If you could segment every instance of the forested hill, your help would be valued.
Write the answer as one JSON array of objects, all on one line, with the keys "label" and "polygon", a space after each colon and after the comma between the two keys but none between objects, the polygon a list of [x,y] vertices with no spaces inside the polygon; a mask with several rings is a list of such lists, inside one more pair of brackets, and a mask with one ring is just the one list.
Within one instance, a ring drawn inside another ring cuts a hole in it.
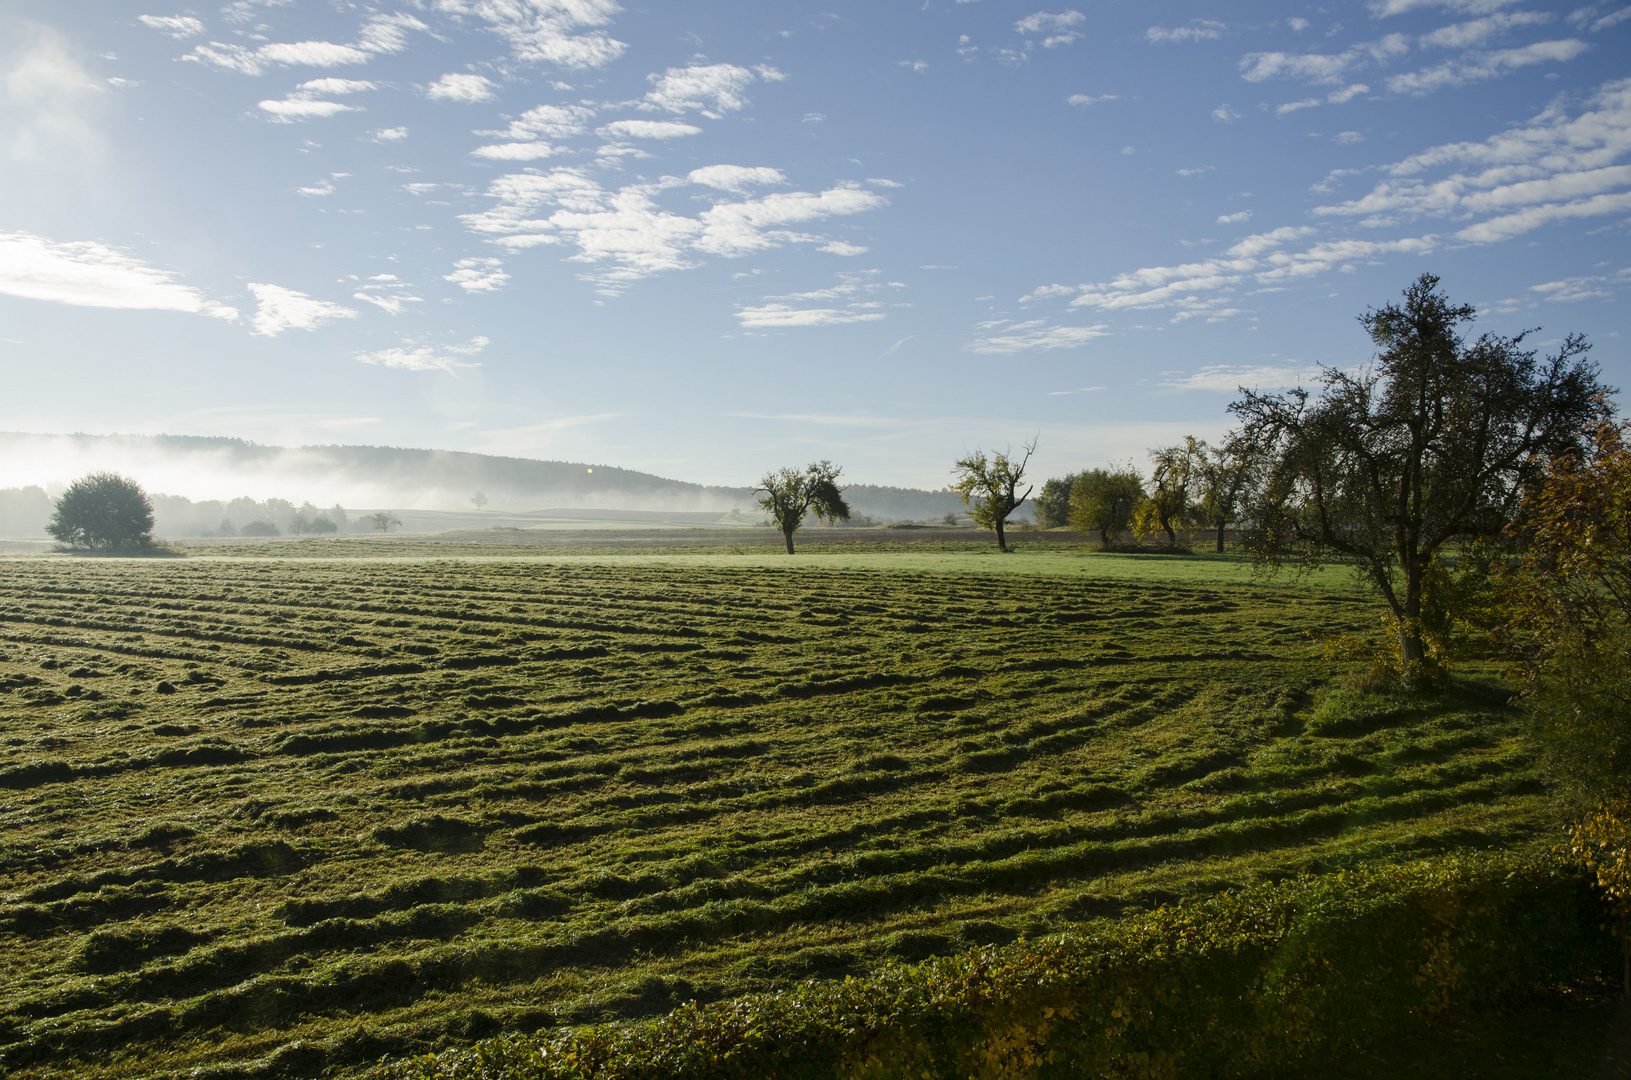
[{"label": "forested hill", "polygon": [[[482,492],[493,509],[591,508],[675,512],[756,512],[750,487],[708,486],[598,463],[551,461],[468,452],[360,445],[280,447],[221,437],[111,435],[48,435],[0,433],[1,488],[39,487],[53,491],[84,472],[105,468],[133,476],[150,491],[193,499],[272,498],[356,507],[467,511],[476,492]],[[962,509],[960,500],[950,492],[858,485],[845,489],[855,514],[887,521],[935,517]],[[743,467],[746,480],[781,462],[765,462]]]}]

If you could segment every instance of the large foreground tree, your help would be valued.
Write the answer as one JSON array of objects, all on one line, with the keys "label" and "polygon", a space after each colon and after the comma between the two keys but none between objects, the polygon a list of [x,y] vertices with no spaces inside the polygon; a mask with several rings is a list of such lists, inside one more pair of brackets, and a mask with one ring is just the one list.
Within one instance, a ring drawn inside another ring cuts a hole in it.
[{"label": "large foreground tree", "polygon": [[59,542],[93,548],[129,548],[145,546],[151,542],[155,519],[151,502],[139,482],[110,472],[95,472],[74,481],[57,501],[46,531]]},{"label": "large foreground tree", "polygon": [[1000,551],[1007,552],[1005,526],[1008,519],[1031,494],[1032,488],[1028,486],[1022,495],[1017,490],[1023,482],[1025,469],[1036,448],[1034,440],[1022,446],[1023,454],[1015,460],[1010,451],[996,452],[988,459],[983,450],[977,449],[955,463],[954,470],[956,480],[952,486],[971,510],[976,524],[995,531]]},{"label": "large foreground tree", "polygon": [[1513,518],[1526,483],[1558,455],[1575,452],[1606,406],[1584,337],[1569,334],[1553,355],[1542,358],[1523,344],[1529,332],[1512,337],[1486,334],[1469,343],[1459,329],[1476,317],[1472,306],[1451,304],[1432,274],[1424,274],[1405,291],[1403,303],[1369,311],[1359,320],[1379,350],[1372,365],[1352,372],[1325,367],[1318,394],[1302,388],[1270,395],[1246,390],[1229,408],[1243,421],[1243,438],[1268,472],[1263,491],[1252,510],[1258,556],[1273,565],[1295,550],[1310,565],[1334,555],[1352,561],[1386,601],[1396,630],[1399,668],[1407,684],[1434,678],[1440,658],[1430,655],[1423,624],[1442,619],[1429,582],[1444,578],[1440,554],[1455,540],[1498,537]]},{"label": "large foreground tree", "polygon": [[812,511],[820,518],[835,522],[849,519],[850,511],[837,484],[841,469],[824,460],[808,465],[803,471],[787,468],[765,474],[757,491],[762,493],[757,500],[759,506],[769,514],[783,533],[788,555],[795,554],[793,535]]}]

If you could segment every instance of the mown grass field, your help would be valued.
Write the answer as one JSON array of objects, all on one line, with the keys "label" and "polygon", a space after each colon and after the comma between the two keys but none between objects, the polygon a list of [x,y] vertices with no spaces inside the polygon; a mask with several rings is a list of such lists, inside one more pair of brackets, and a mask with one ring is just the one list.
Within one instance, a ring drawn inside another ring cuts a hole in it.
[{"label": "mown grass field", "polygon": [[1372,602],[1339,587],[1274,588],[1126,574],[987,573],[816,558],[772,566],[727,557],[432,561],[421,546],[416,560],[298,559],[12,560],[0,568],[0,1072],[23,1077],[315,1075],[495,1033],[657,1013],[677,1005],[1057,931],[1083,919],[1267,878],[1458,847],[1516,846],[1549,840],[1545,802],[1499,685],[1474,679],[1436,702],[1346,697],[1309,633],[1374,626]]}]

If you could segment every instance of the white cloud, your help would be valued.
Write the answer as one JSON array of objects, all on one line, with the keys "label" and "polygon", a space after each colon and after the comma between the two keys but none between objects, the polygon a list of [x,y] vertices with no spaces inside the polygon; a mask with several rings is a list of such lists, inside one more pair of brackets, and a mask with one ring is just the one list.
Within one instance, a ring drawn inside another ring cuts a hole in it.
[{"label": "white cloud", "polygon": [[1373,0],[1367,5],[1375,17],[1383,18],[1427,7],[1436,7],[1462,14],[1479,15],[1495,11],[1510,4],[1516,0]]},{"label": "white cloud", "polygon": [[834,325],[883,320],[887,316],[881,312],[860,312],[835,308],[795,308],[789,305],[771,302],[762,305],[740,308],[737,315],[744,329],[781,329],[799,327]]},{"label": "white cloud", "polygon": [[545,104],[529,109],[511,122],[508,128],[475,132],[480,135],[498,137],[519,142],[533,141],[543,138],[565,138],[583,133],[587,128],[588,121],[594,116],[594,109],[579,105],[562,106]]},{"label": "white cloud", "polygon": [[157,270],[120,251],[94,241],[57,242],[26,232],[0,233],[0,294],[80,306],[135,310],[163,310],[202,314],[231,320],[239,317],[236,310],[205,298],[199,289],[175,283],[173,272]]},{"label": "white cloud", "polygon": [[1040,11],[1019,20],[1014,24],[1014,29],[1019,33],[1032,35],[1048,33],[1070,32],[1071,28],[1085,23],[1085,17],[1080,11],[1068,10],[1057,14]]},{"label": "white cloud", "polygon": [[1215,122],[1230,123],[1241,118],[1241,114],[1226,103],[1220,105],[1213,110],[1211,115]]},{"label": "white cloud", "polygon": [[501,270],[502,261],[494,258],[474,257],[458,260],[454,265],[454,272],[444,276],[444,280],[457,284],[468,292],[495,292],[509,280],[509,275]]},{"label": "white cloud", "polygon": [[1335,136],[1333,136],[1333,140],[1340,145],[1354,145],[1365,141],[1365,137],[1360,132],[1348,130],[1340,132]]},{"label": "white cloud", "polygon": [[1189,168],[1182,168],[1175,170],[1175,174],[1182,177],[1188,177],[1202,175],[1210,172],[1215,171],[1215,166],[1207,165]]},{"label": "white cloud", "polygon": [[596,130],[601,137],[614,138],[670,139],[700,134],[704,130],[694,125],[675,121],[625,120],[617,120]]},{"label": "white cloud", "polygon": [[1621,192],[1561,203],[1551,203],[1527,208],[1512,214],[1500,216],[1462,229],[1456,235],[1458,239],[1480,244],[1497,242],[1515,237],[1546,225],[1563,221],[1631,211],[1631,192]]},{"label": "white cloud", "polygon": [[1517,48],[1488,53],[1470,53],[1459,59],[1416,72],[1389,77],[1387,87],[1393,93],[1423,95],[1439,89],[1492,79],[1521,68],[1538,64],[1573,60],[1587,50],[1586,44],[1576,38],[1534,43]]},{"label": "white cloud", "polygon": [[913,72],[920,74],[928,70],[929,65],[926,61],[918,60],[903,60],[898,62],[898,66],[907,68]]},{"label": "white cloud", "polygon": [[1187,26],[1169,29],[1160,27],[1150,27],[1145,34],[1146,40],[1153,44],[1219,39],[1228,28],[1226,24],[1215,20],[1195,19]]},{"label": "white cloud", "polygon": [[559,153],[561,149],[542,142],[527,142],[484,145],[471,151],[471,155],[488,160],[505,161],[525,161],[538,160]]},{"label": "white cloud", "polygon": [[975,338],[968,346],[969,351],[985,354],[1013,354],[1035,350],[1049,351],[1055,349],[1077,347],[1102,336],[1108,336],[1109,331],[1106,324],[1086,326],[1046,325],[1042,320],[1003,325],[998,332]]},{"label": "white cloud", "polygon": [[856,256],[867,253],[870,249],[864,246],[855,245],[844,241],[833,241],[817,247],[817,251],[844,256]]},{"label": "white cloud", "polygon": [[1275,109],[1276,115],[1283,115],[1304,109],[1317,107],[1323,103],[1319,98],[1312,98],[1281,104]]},{"label": "white cloud", "polygon": [[301,83],[296,88],[296,94],[302,96],[314,96],[326,94],[341,95],[370,91],[377,88],[374,82],[363,80],[354,80],[332,77],[324,77]]},{"label": "white cloud", "polygon": [[1253,83],[1276,78],[1288,78],[1315,83],[1340,83],[1348,73],[1375,64],[1386,64],[1410,52],[1409,38],[1402,34],[1391,34],[1373,42],[1359,44],[1339,54],[1298,54],[1283,52],[1259,52],[1246,54],[1239,63],[1243,78]]},{"label": "white cloud", "polygon": [[753,186],[781,185],[788,182],[786,176],[777,169],[766,167],[751,167],[728,165],[713,165],[692,170],[687,176],[688,181],[722,190],[740,193]]},{"label": "white cloud", "polygon": [[880,321],[886,318],[884,303],[879,297],[905,287],[902,283],[881,280],[876,270],[839,273],[839,283],[831,287],[799,293],[766,297],[763,303],[738,306],[737,317],[744,329],[781,329],[812,326],[837,325]]},{"label": "white cloud", "polygon": [[401,13],[391,15],[377,14],[370,17],[360,31],[358,47],[372,53],[387,54],[401,51],[407,47],[407,30],[429,32],[429,27],[413,16]]},{"label": "white cloud", "polygon": [[296,189],[300,194],[308,196],[325,196],[331,194],[336,190],[334,185],[330,180],[325,180],[313,185]]},{"label": "white cloud", "polygon": [[1298,17],[1294,17],[1287,20],[1287,25],[1295,32],[1300,33],[1309,28],[1311,24],[1308,20]]},{"label": "white cloud", "polygon": [[1588,31],[1595,33],[1607,29],[1631,18],[1631,4],[1596,20],[1589,25]]},{"label": "white cloud", "polygon": [[357,353],[356,359],[365,364],[410,371],[426,371],[437,370],[452,374],[458,369],[479,367],[480,363],[456,359],[455,356],[472,356],[480,353],[491,341],[486,337],[478,336],[465,346],[439,346],[422,345],[410,340],[404,340],[401,346],[370,353]]},{"label": "white cloud", "polygon": [[[601,285],[603,292],[614,293],[632,281],[661,272],[694,267],[696,252],[731,257],[790,243],[822,243],[825,238],[786,227],[856,213],[886,205],[884,197],[855,184],[841,184],[820,193],[798,192],[773,193],[756,199],[717,203],[694,218],[662,208],[656,200],[662,193],[685,181],[671,177],[655,183],[635,183],[616,190],[604,189],[581,169],[559,168],[547,174],[519,173],[497,178],[487,191],[497,204],[487,211],[460,216],[470,229],[511,250],[567,241],[579,248],[570,260],[594,266],[584,277]],[[726,172],[709,175],[743,180],[744,173]]]},{"label": "white cloud", "polygon": [[138,17],[139,21],[150,28],[161,31],[171,37],[180,39],[201,34],[205,31],[204,24],[193,16],[154,16],[145,14]]},{"label": "white cloud", "polygon": [[[755,80],[755,71],[725,63],[669,69],[661,75],[653,74],[647,77],[655,86],[645,95],[643,107],[678,113],[695,110],[708,117],[717,119],[727,112],[742,110],[748,103],[743,91]],[[764,71],[774,72],[766,81],[780,81],[780,73],[771,68],[760,71],[760,77],[765,77]]]},{"label": "white cloud", "polygon": [[408,303],[423,302],[423,298],[419,297],[391,294],[379,294],[359,291],[354,294],[354,298],[377,306],[393,315],[400,314]]},{"label": "white cloud", "polygon": [[592,29],[609,25],[622,8],[612,0],[436,0],[436,9],[455,15],[479,18],[490,24],[511,46],[513,56],[526,63],[547,63],[566,68],[598,68],[622,55],[626,44]]},{"label": "white cloud", "polygon": [[1222,215],[1216,219],[1216,223],[1221,224],[1233,224],[1242,223],[1250,220],[1253,215],[1253,210],[1247,209],[1232,214]]},{"label": "white cloud", "polygon": [[1073,94],[1066,99],[1067,103],[1073,106],[1086,107],[1103,102],[1117,100],[1119,95],[1109,94],[1094,96],[1083,94]]},{"label": "white cloud", "polygon": [[701,214],[703,229],[694,246],[703,251],[730,256],[778,246],[783,242],[812,240],[817,238],[781,231],[776,227],[820,220],[833,216],[844,216],[880,207],[888,203],[883,197],[856,185],[841,184],[818,194],[803,192],[773,193],[756,200],[718,204]]},{"label": "white cloud", "polygon": [[1631,266],[1612,274],[1604,275],[1574,277],[1532,286],[1529,291],[1539,293],[1548,300],[1562,302],[1577,302],[1590,299],[1609,299],[1616,295],[1616,290],[1631,284]]},{"label": "white cloud", "polygon": [[1168,373],[1161,385],[1170,389],[1212,391],[1232,393],[1243,387],[1260,390],[1285,388],[1299,385],[1310,386],[1317,384],[1322,371],[1318,366],[1292,367],[1224,365],[1209,365],[1199,369],[1194,373],[1178,377],[1179,373]]},{"label": "white cloud", "polygon": [[404,140],[408,137],[408,128],[404,126],[376,130],[373,134],[374,140],[378,142],[392,142]]},{"label": "white cloud", "polygon": [[[1457,237],[1473,244],[1507,239],[1552,222],[1619,212],[1626,187],[1631,187],[1631,166],[1617,163],[1631,152],[1631,78],[1603,84],[1578,116],[1570,117],[1556,104],[1526,124],[1515,126],[1482,142],[1448,144],[1427,150],[1384,169],[1390,175],[1361,198],[1313,208],[1316,217],[1359,218],[1365,226],[1382,227],[1421,217],[1486,218],[1462,228]],[[1448,166],[1460,168],[1445,175],[1430,175]]]},{"label": "white cloud", "polygon": [[257,311],[251,322],[253,334],[271,337],[290,329],[310,330],[336,319],[357,317],[358,312],[334,303],[314,299],[306,294],[269,284],[249,283],[248,288],[258,301]]},{"label": "white cloud", "polygon": [[486,102],[494,99],[496,85],[483,76],[465,73],[449,73],[443,75],[435,82],[426,87],[425,94],[429,99],[467,104]]},{"label": "white cloud", "polygon": [[1420,37],[1418,43],[1425,47],[1464,49],[1477,47],[1513,28],[1550,23],[1556,16],[1548,12],[1517,12],[1494,14],[1480,19],[1445,26]]},{"label": "white cloud", "polygon": [[271,115],[274,120],[285,123],[317,118],[327,118],[344,112],[359,111],[357,107],[335,102],[300,99],[286,99],[282,100],[264,100],[258,103],[258,108]]},{"label": "white cloud", "polygon": [[308,41],[292,43],[271,43],[253,50],[240,45],[215,42],[198,46],[180,59],[208,64],[249,75],[260,75],[272,64],[324,67],[368,63],[371,53],[355,47],[323,41]]}]

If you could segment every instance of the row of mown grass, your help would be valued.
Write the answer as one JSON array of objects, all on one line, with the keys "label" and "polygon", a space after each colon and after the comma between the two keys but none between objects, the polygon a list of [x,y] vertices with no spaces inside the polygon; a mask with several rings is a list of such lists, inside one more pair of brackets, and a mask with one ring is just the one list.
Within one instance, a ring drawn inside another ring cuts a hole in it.
[{"label": "row of mown grass", "polygon": [[1549,825],[1539,787],[1502,692],[1475,682],[1436,702],[1344,697],[1309,633],[1368,625],[1368,604],[1342,592],[973,575],[621,563],[141,561],[9,561],[0,581],[0,1065],[14,1076],[306,1075],[515,1032],[631,1017],[1057,933],[1089,919],[1368,860],[1537,843]]}]

